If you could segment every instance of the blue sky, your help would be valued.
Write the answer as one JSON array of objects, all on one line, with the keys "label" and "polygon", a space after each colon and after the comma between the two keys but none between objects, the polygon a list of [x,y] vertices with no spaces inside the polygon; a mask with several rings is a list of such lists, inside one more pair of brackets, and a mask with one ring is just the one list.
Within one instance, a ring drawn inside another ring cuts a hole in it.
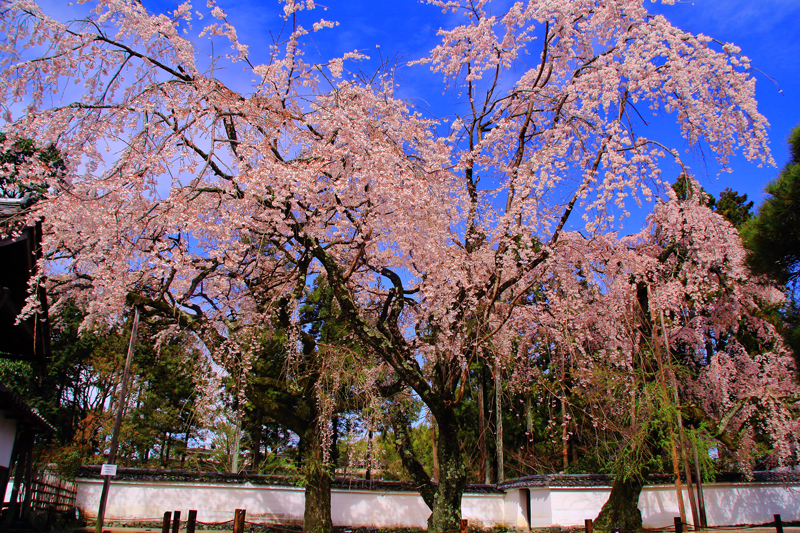
[{"label": "blue sky", "polygon": [[[727,187],[743,192],[758,203],[764,197],[763,188],[786,162],[788,157],[785,141],[791,128],[800,122],[800,0],[698,0],[668,5],[647,2],[647,9],[664,15],[674,24],[682,29],[707,35],[724,42],[734,42],[751,61],[756,70],[759,110],[769,119],[771,147],[777,166],[760,168],[740,156],[731,161],[732,173],[720,173],[711,156],[693,153],[684,154],[697,178],[706,189],[715,194]],[[350,66],[368,71],[374,69],[379,57],[387,58],[398,57],[400,65],[421,57],[438,42],[436,31],[441,27],[450,27],[452,14],[443,15],[439,8],[410,0],[399,0],[392,2],[369,0],[323,0],[312,13],[315,18],[339,21],[339,27],[311,34],[314,44],[323,57],[332,57],[357,49],[371,56],[372,61]],[[254,60],[270,41],[269,30],[275,31],[280,25],[281,5],[276,1],[241,1],[229,4],[222,0],[218,3],[229,16],[243,42],[249,45]],[[438,115],[444,114],[453,93],[444,92],[440,76],[431,74],[426,66],[404,67],[398,70],[400,95]],[[677,168],[664,168],[665,177],[678,172]],[[309,49],[310,60],[315,50]],[[687,148],[679,143],[676,148]],[[304,24],[310,25],[310,17]]]},{"label": "blue sky", "polygon": [[[650,12],[662,13],[679,28],[738,45],[756,69],[758,108],[769,119],[771,147],[777,167],[760,168],[738,156],[731,161],[732,173],[720,173],[710,154],[683,153],[692,171],[706,189],[716,195],[726,186],[745,193],[758,204],[764,196],[763,188],[787,161],[786,139],[791,128],[800,122],[800,0],[696,0],[690,3],[678,0],[674,6],[645,1]],[[436,33],[440,27],[452,27],[454,14],[443,15],[439,8],[413,0],[322,0],[313,11],[300,21],[308,28],[318,18],[337,21],[338,27],[311,34],[312,43],[307,49],[309,61],[340,56],[346,52],[358,50],[371,56],[372,60],[356,64],[349,63],[349,68],[373,72],[381,58],[396,58],[399,66],[424,56],[438,41]],[[216,0],[236,28],[241,41],[250,46],[250,54],[254,63],[264,61],[273,35],[281,29],[283,8],[279,0]],[[396,71],[400,96],[440,117],[446,116],[454,98],[453,91],[444,89],[439,75],[432,74],[426,66],[402,66]],[[62,19],[74,17],[60,0],[42,0],[47,11]],[[175,0],[144,0],[145,5],[153,12],[175,9]],[[238,90],[247,92],[246,82],[253,76],[229,72],[243,84]],[[680,171],[677,167],[664,166],[664,177],[668,179]],[[625,230],[632,231],[641,219],[635,216]],[[495,1],[498,12],[512,0]],[[205,1],[197,0],[196,8],[206,13]],[[198,29],[209,21],[209,17],[194,23]],[[687,148],[675,137],[674,148]]]}]

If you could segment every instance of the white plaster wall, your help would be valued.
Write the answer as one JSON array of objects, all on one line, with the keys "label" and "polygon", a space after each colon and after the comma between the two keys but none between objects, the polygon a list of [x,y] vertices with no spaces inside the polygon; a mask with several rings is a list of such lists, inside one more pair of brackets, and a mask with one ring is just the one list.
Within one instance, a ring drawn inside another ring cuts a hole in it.
[{"label": "white plaster wall", "polygon": [[333,490],[331,496],[332,518],[334,525],[340,526],[411,527],[425,528],[430,512],[421,497],[415,493],[398,492],[392,493],[382,493],[374,491],[347,491]]},{"label": "white plaster wall", "polygon": [[0,410],[0,466],[8,468],[10,464],[11,455],[16,434],[17,424],[16,419],[6,417],[7,412],[3,410]]},{"label": "white plaster wall", "polygon": [[530,489],[531,505],[531,528],[540,528],[549,527],[554,523],[552,519],[552,505],[551,498],[552,492],[549,488],[535,487]]},{"label": "white plaster wall", "polygon": [[[131,481],[111,482],[105,516],[110,519],[132,519],[161,520],[165,511],[180,510],[183,517],[187,517],[189,508],[198,511],[197,520],[203,522],[219,522],[232,519],[236,508],[247,509],[247,520],[260,521],[280,520],[285,521],[302,520],[304,501],[303,489],[291,487],[278,487],[246,484],[178,483]],[[96,516],[102,489],[102,480],[77,479],[76,505],[88,516]]]},{"label": "white plaster wall", "polygon": [[[160,520],[165,511],[181,510],[181,517],[186,517],[189,509],[197,509],[200,522],[219,522],[232,519],[235,508],[246,508],[248,521],[302,521],[305,495],[302,488],[243,484],[183,483],[131,481],[112,482],[106,510],[107,519],[127,519]],[[425,528],[430,512],[419,494],[411,492],[388,492],[333,489],[331,497],[333,523],[338,526],[415,527]],[[462,516],[475,523],[479,522],[486,527],[504,524],[504,494],[466,494],[462,499]],[[96,516],[102,485],[102,480],[78,479],[76,504],[88,516]]]},{"label": "white plaster wall", "polygon": [[464,494],[462,497],[462,517],[467,519],[473,524],[487,528],[495,526],[504,525],[511,523],[506,519],[505,510],[505,501],[509,494]]},{"label": "white plaster wall", "polygon": [[515,489],[507,491],[504,500],[504,513],[505,523],[509,526],[519,528],[527,528],[528,526],[525,514],[526,498],[524,491],[519,489]]},{"label": "white plaster wall", "polygon": [[569,526],[583,526],[586,519],[595,519],[610,495],[610,488],[602,487],[591,487],[589,488],[551,488],[551,515],[552,525]]},{"label": "white plaster wall", "polygon": [[[676,490],[674,485],[663,485],[661,486],[653,486],[647,487],[643,490],[639,500],[639,508],[641,511],[645,528],[656,528],[674,525],[674,517],[679,516],[680,514]],[[687,492],[685,489],[683,492],[684,503],[687,514],[687,520],[692,521]],[[708,495],[712,489],[710,486],[704,490],[704,495]]]},{"label": "white plaster wall", "polygon": [[[800,487],[791,485],[769,484],[750,485],[738,484],[715,484],[704,486],[704,495],[707,517],[709,526],[717,526],[747,524],[760,524],[772,522],[775,514],[780,514],[783,521],[791,521],[800,520]],[[674,486],[646,487],[640,498],[639,507],[642,511],[645,527],[657,528],[671,525],[675,516],[679,515],[677,496]],[[691,516],[688,492],[684,489],[683,494],[687,517]]]},{"label": "white plaster wall", "polygon": [[[190,509],[196,509],[201,522],[219,522],[232,519],[234,509],[246,508],[248,519],[254,521],[302,521],[305,494],[303,488],[242,484],[185,483],[126,481],[112,482],[106,514],[109,519],[133,519],[160,520],[165,511],[180,510],[184,518]],[[780,514],[784,521],[800,521],[800,486],[773,484],[722,484],[706,486],[704,492],[709,522],[712,526],[766,523],[772,521],[774,514]],[[414,527],[425,528],[430,513],[419,494],[408,492],[389,492],[358,490],[332,490],[332,519],[336,526]],[[610,487],[582,488],[554,487],[533,487],[531,491],[531,527],[568,526],[583,526],[585,519],[595,519],[610,493]],[[513,489],[504,494],[465,494],[462,500],[462,516],[474,524],[486,527],[505,525],[524,529],[528,527],[525,513],[527,496],[523,490]],[[675,489],[671,486],[650,486],[643,490],[639,503],[646,529],[670,526],[679,513]],[[95,516],[102,487],[102,480],[78,479],[77,504],[87,516]]]},{"label": "white plaster wall", "polygon": [[[773,514],[780,514],[783,521],[800,521],[800,486],[773,484],[746,485],[742,484],[714,484],[704,486],[704,495],[709,526],[717,526],[767,523],[773,521]],[[541,523],[541,528],[549,525],[572,526],[583,526],[584,520],[596,518],[610,493],[610,488],[552,488],[549,495],[551,514],[550,524]],[[638,500],[645,528],[659,528],[673,525],[675,517],[680,515],[675,486],[646,486]],[[683,488],[683,494],[687,517],[691,522],[691,515],[687,489]],[[532,491],[532,510],[535,495]],[[538,489],[545,492],[549,489]]]},{"label": "white plaster wall", "polygon": [[707,510],[709,525],[745,524],[760,524],[774,521],[773,514],[780,514],[782,521],[800,521],[800,486],[775,484],[765,485],[721,485],[714,485],[713,490],[705,490],[704,494]]}]

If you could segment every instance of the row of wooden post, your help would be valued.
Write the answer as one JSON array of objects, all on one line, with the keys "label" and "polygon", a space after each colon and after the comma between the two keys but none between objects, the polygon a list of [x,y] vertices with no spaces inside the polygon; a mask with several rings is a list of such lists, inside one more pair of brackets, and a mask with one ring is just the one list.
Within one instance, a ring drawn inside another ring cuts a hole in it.
[{"label": "row of wooden post", "polygon": [[[177,510],[173,512],[164,512],[162,526],[162,533],[170,533],[170,529],[172,529],[172,533],[178,533],[180,525],[180,520],[181,512]],[[189,510],[188,517],[186,523],[186,533],[195,533],[196,525],[197,510]]]},{"label": "row of wooden post", "polygon": [[[173,512],[166,511],[163,516],[162,529],[162,533],[171,533],[179,533],[181,511],[177,510]],[[232,533],[244,533],[245,529],[245,523],[246,509],[236,509],[235,512]],[[196,526],[197,510],[189,510],[188,518],[186,524],[186,533],[195,533]],[[468,523],[466,519],[459,520],[459,533],[467,533]],[[782,533],[782,531],[777,532]]]},{"label": "row of wooden post", "polygon": [[[776,533],[784,533],[783,526],[780,514],[774,514],[774,522]],[[675,533],[684,533],[684,528],[680,517],[674,517],[674,523]],[[593,533],[593,519],[585,519],[585,533]],[[618,529],[612,529],[612,533],[621,533],[622,530]]]},{"label": "row of wooden post", "polygon": [[[162,529],[162,533],[171,533],[179,533],[181,511],[177,510],[173,512],[166,511],[163,516]],[[246,509],[236,509],[234,514],[233,533],[244,533],[245,529],[245,523]],[[188,517],[186,524],[186,533],[195,533],[196,528],[197,510],[189,510]]]}]

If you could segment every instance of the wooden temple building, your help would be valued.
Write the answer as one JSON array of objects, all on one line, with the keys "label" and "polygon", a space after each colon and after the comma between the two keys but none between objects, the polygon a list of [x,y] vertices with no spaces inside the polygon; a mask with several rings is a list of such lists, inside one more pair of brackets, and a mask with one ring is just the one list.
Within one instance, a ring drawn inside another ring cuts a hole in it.
[{"label": "wooden temple building", "polygon": [[[40,307],[40,312],[18,323],[17,318],[29,294],[29,283],[36,271],[36,263],[41,253],[41,224],[27,226],[20,221],[29,201],[25,198],[0,198],[0,358],[30,362],[34,371],[43,372],[50,357],[50,334],[47,313],[47,301],[44,287],[39,287],[36,292]],[[31,507],[34,441],[51,435],[55,430],[35,409],[25,403],[19,395],[0,381],[0,496],[5,496],[9,485],[13,486],[9,501],[1,500],[3,514],[0,518],[0,527],[26,515]]]}]

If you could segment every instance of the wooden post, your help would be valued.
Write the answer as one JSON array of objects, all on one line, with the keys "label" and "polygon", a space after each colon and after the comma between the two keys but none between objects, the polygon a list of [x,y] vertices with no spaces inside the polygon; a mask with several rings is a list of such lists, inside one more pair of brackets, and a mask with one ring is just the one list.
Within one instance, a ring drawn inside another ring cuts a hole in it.
[{"label": "wooden post", "polygon": [[[139,320],[139,308],[134,305],[134,314],[130,339],[123,374],[119,397],[115,422],[112,433],[112,437],[108,460],[108,464],[116,464],[116,456],[118,449],[118,441],[122,418],[124,412],[127,390],[127,383],[129,376],[131,363],[137,340]],[[103,525],[104,518],[108,495],[110,487],[110,480],[111,476],[105,475],[104,479],[95,527],[95,533],[101,533]]]},{"label": "wooden post", "polygon": [[25,466],[25,494],[22,509],[22,518],[27,524],[31,518],[32,506],[33,478],[33,448],[31,447],[27,454],[27,460]]},{"label": "wooden post", "polygon": [[165,512],[163,516],[162,527],[162,533],[169,533],[170,528],[171,516],[171,512]]},{"label": "wooden post", "polygon": [[173,513],[172,533],[178,533],[180,525],[180,519],[181,511],[177,510]]},{"label": "wooden post", "polygon": [[55,516],[55,511],[56,513],[55,506],[51,505],[48,507],[47,520],[45,528],[45,531],[51,531],[53,527],[53,523]]},{"label": "wooden post", "polygon": [[244,533],[246,510],[244,509],[236,509],[234,519],[233,525],[233,529],[232,533]]},{"label": "wooden post", "polygon": [[[468,525],[468,520],[466,519],[460,519],[459,522],[459,533],[467,533]],[[783,532],[778,532],[781,533]]]},{"label": "wooden post", "polygon": [[683,533],[683,525],[681,517],[674,517],[674,521],[675,533]]},{"label": "wooden post", "polygon": [[776,533],[784,533],[783,531],[783,527],[780,514],[775,514],[774,517],[775,523]]},{"label": "wooden post", "polygon": [[585,522],[585,533],[592,533],[593,531],[593,523],[592,519],[586,519]]},{"label": "wooden post", "polygon": [[195,533],[197,513],[197,510],[189,510],[186,525],[186,533]]}]

